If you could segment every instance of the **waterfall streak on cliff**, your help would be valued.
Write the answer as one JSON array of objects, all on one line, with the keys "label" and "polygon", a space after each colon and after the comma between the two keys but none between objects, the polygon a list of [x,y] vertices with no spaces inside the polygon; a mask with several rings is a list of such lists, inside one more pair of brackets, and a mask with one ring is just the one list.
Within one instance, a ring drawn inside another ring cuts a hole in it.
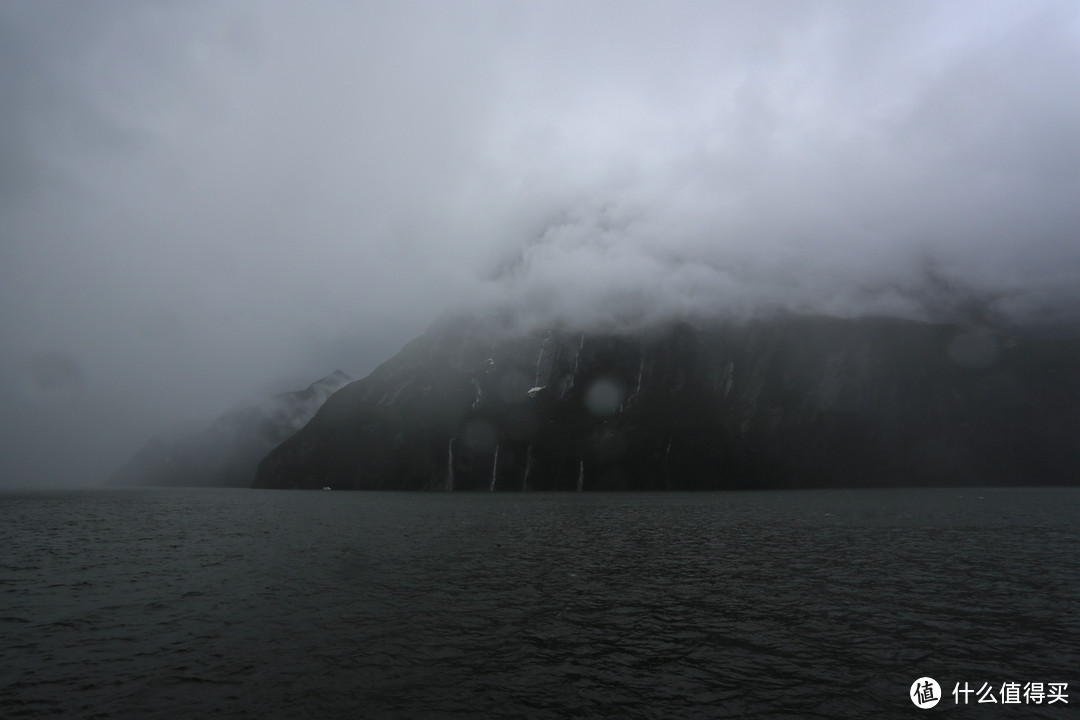
[{"label": "waterfall streak on cliff", "polygon": [[583,348],[584,339],[584,335],[582,334],[579,341],[579,346],[575,354],[573,370],[567,379],[562,383],[559,398],[564,398],[567,393],[574,388],[578,371],[579,361],[580,355]]},{"label": "waterfall streak on cliff", "polygon": [[584,464],[582,460],[579,464],[579,475],[577,483],[577,491],[581,492],[583,488],[584,478]]},{"label": "waterfall streak on cliff", "polygon": [[545,339],[541,346],[538,356],[534,386],[540,386],[540,372],[541,362],[547,340]]},{"label": "waterfall streak on cliff", "polygon": [[456,438],[450,438],[448,445],[448,469],[445,489],[448,491],[454,491],[454,486],[453,454],[453,443]]},{"label": "waterfall streak on cliff", "polygon": [[499,446],[497,445],[495,450],[493,464],[492,473],[490,482],[489,491],[493,492],[495,490],[496,482],[497,465],[498,461]]},{"label": "waterfall streak on cliff", "polygon": [[529,489],[528,480],[533,460],[533,447],[531,443],[527,450],[527,460],[522,486],[522,490],[524,491]]}]

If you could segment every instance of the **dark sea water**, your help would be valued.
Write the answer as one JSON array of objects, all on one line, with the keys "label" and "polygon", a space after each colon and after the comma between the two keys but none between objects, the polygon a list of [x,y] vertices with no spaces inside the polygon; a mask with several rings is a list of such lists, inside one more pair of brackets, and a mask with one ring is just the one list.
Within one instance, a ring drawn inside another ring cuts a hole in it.
[{"label": "dark sea water", "polygon": [[[0,495],[0,717],[145,718],[587,718],[908,717],[944,712],[956,717],[1073,717],[1080,702],[1080,489],[961,490],[669,494],[424,494],[211,490],[111,490]],[[1069,705],[957,705],[951,693],[956,682],[1000,688],[1004,682],[1068,682]],[[909,699],[910,685],[922,675],[937,678],[945,697],[935,709],[919,711]]]}]

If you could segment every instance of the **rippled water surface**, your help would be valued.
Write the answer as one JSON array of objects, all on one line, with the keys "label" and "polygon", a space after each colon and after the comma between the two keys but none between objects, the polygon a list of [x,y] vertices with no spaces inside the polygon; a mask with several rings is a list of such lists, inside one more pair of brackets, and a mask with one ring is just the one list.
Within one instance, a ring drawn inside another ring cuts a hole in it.
[{"label": "rippled water surface", "polygon": [[[973,717],[1071,717],[1080,700],[1080,490],[971,490],[678,494],[422,494],[213,490],[121,490],[0,495],[0,717],[256,718],[301,717],[685,718],[913,716],[920,713],[908,699],[910,683],[924,674],[937,678],[947,698],[933,711]],[[950,692],[958,682],[1069,682],[1070,706],[956,706]]]}]

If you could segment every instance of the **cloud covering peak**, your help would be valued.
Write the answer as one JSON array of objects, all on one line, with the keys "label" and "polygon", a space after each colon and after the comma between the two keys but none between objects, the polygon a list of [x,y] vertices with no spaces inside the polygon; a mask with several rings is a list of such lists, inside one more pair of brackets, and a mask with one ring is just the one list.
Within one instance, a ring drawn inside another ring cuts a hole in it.
[{"label": "cloud covering peak", "polygon": [[[0,388],[14,429],[29,415],[75,428],[96,422],[104,435],[85,435],[84,449],[103,458],[144,439],[139,429],[178,415],[212,416],[247,395],[299,386],[339,365],[360,376],[443,310],[513,305],[535,321],[595,322],[701,312],[747,313],[767,309],[1012,323],[1076,321],[1080,298],[1080,94],[1080,9],[1072,2],[1033,2],[487,3],[292,3],[270,2],[112,3],[12,2],[0,7],[0,91],[6,114],[0,129],[0,333]],[[67,357],[83,383],[61,419],[26,386],[27,357]],[[30,474],[30,454],[0,464],[0,472]]]}]

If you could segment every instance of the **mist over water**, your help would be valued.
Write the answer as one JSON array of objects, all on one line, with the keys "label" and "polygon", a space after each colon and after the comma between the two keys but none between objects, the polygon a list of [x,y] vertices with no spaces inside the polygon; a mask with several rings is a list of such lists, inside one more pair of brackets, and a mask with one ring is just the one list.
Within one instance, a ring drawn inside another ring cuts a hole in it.
[{"label": "mist over water", "polygon": [[[954,683],[1067,682],[1075,694],[1080,664],[1080,562],[1075,554],[1080,490],[1055,488],[668,494],[365,493],[189,490],[0,494],[2,618],[0,706],[5,717],[220,718],[355,717],[633,718],[864,717],[918,713],[907,697],[912,681],[927,674],[940,681],[950,710]],[[1065,717],[1069,709],[1058,706],[970,706],[964,717]]]}]

